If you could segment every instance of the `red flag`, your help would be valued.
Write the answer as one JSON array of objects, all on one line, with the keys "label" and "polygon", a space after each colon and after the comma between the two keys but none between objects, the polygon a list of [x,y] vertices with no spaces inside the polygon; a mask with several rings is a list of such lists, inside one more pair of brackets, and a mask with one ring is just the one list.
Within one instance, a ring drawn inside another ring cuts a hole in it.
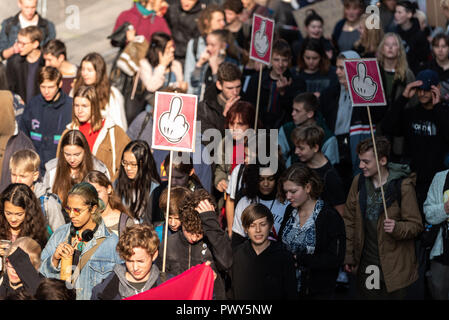
[{"label": "red flag", "polygon": [[214,277],[212,268],[204,263],[203,264],[195,266],[179,275],[168,280],[157,287],[138,294],[124,299],[125,300],[212,300],[214,281]]}]

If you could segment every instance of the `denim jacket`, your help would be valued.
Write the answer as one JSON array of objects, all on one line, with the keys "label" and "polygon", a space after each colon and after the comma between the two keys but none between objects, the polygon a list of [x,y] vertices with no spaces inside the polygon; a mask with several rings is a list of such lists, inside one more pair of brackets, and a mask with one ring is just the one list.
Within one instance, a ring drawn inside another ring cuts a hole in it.
[{"label": "denim jacket", "polygon": [[[114,265],[123,262],[119,257],[116,251],[116,246],[119,238],[114,234],[108,231],[102,220],[92,240],[86,243],[80,258],[90,249],[96,244],[97,239],[107,237],[97,249],[83,268],[75,284],[77,300],[89,300],[91,296],[93,288],[104,280],[113,270]],[[52,257],[58,245],[62,242],[67,241],[70,230],[70,224],[65,224],[59,228],[53,233],[41,255],[41,266],[39,271],[47,278],[60,278],[60,262],[56,269],[52,264]]]}]

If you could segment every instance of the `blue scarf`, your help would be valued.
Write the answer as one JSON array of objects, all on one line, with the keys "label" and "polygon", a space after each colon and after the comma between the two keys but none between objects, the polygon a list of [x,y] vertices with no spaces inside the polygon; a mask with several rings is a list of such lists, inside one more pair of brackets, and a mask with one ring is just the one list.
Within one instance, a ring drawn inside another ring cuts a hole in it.
[{"label": "blue scarf", "polygon": [[149,16],[157,13],[153,10],[149,10],[144,7],[140,2],[136,2],[136,6],[140,13],[145,17]]}]

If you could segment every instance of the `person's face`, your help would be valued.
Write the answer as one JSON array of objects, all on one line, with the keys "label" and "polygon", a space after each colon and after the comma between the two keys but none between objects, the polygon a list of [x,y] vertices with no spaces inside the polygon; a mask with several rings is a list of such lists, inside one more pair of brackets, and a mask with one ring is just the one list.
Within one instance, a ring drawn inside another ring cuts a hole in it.
[{"label": "person's face", "polygon": [[182,227],[182,231],[184,236],[186,239],[190,244],[194,244],[203,239],[203,234],[189,233],[191,232],[186,231],[184,227]]},{"label": "person's face", "polygon": [[96,75],[96,71],[92,63],[88,61],[84,61],[82,64],[81,69],[81,75],[85,84],[88,85],[95,85],[95,84],[97,80]]},{"label": "person's face", "polygon": [[73,105],[74,111],[76,117],[80,123],[90,123],[91,119],[91,105],[90,101],[86,98],[82,97],[75,97]]},{"label": "person's face", "polygon": [[[360,162],[359,167],[361,169],[362,173],[366,178],[370,178],[378,174],[377,166],[373,149],[371,149],[366,152],[359,155]],[[379,161],[379,165],[386,165],[386,158],[384,157]]]},{"label": "person's face", "polygon": [[336,74],[338,78],[340,84],[345,86],[346,87],[347,87],[346,74],[345,75],[344,64],[344,60],[342,59],[337,59],[336,64]]},{"label": "person's face", "polygon": [[433,51],[435,56],[437,60],[441,61],[445,61],[448,57],[449,53],[449,47],[444,40],[445,39],[440,39],[436,45],[437,46],[433,46]]},{"label": "person's face", "polygon": [[4,214],[7,221],[11,229],[18,230],[21,226],[25,219],[26,215],[26,211],[24,208],[17,206],[13,205],[10,201],[5,201],[4,204]]},{"label": "person's face", "polygon": [[310,147],[307,143],[303,142],[299,142],[298,144],[297,142],[295,149],[295,154],[299,157],[300,161],[306,163],[310,161],[318,151],[318,146]]},{"label": "person's face", "polygon": [[59,87],[56,81],[44,80],[40,85],[40,91],[42,95],[47,102],[53,101],[59,90]]},{"label": "person's face", "polygon": [[45,61],[45,66],[50,66],[55,68],[58,69],[60,68],[64,60],[64,55],[60,55],[58,58],[51,54],[44,54],[43,57]]},{"label": "person's face", "polygon": [[249,238],[253,244],[259,246],[265,244],[268,240],[269,242],[268,238],[271,227],[270,223],[267,221],[267,217],[264,217],[253,221],[248,228],[248,229],[245,230]]},{"label": "person's face", "polygon": [[428,91],[420,89],[418,89],[417,92],[418,99],[421,104],[425,105],[432,102],[432,93],[430,90]]},{"label": "person's face", "polygon": [[411,12],[407,12],[405,8],[402,6],[396,6],[394,17],[395,21],[398,25],[402,25],[404,24],[410,20],[412,16],[412,14]]},{"label": "person's face", "polygon": [[174,54],[175,50],[175,44],[173,40],[169,40],[166,45],[165,50],[167,50],[169,53]]},{"label": "person's face", "polygon": [[240,114],[237,114],[234,119],[229,122],[229,129],[231,130],[232,136],[234,140],[239,141],[243,138],[246,130],[249,129],[249,125],[243,122],[243,120]]},{"label": "person's face", "polygon": [[11,263],[8,260],[6,263],[6,269],[8,277],[10,282],[14,284],[17,283],[21,282],[21,280]]},{"label": "person's face", "polygon": [[97,206],[91,207],[85,203],[85,199],[81,196],[72,194],[68,196],[67,203],[65,210],[69,216],[74,227],[80,229],[92,220],[92,215],[91,213]]},{"label": "person's face", "polygon": [[282,56],[276,53],[273,53],[272,58],[272,66],[273,70],[276,74],[281,75],[287,70],[289,63],[289,58],[284,56]]},{"label": "person's face", "polygon": [[241,81],[242,80],[239,79],[232,81],[223,81],[222,85],[218,80],[217,82],[217,86],[219,90],[221,90],[223,95],[226,100],[236,97],[240,95],[241,87]]},{"label": "person's face", "polygon": [[22,15],[28,20],[32,20],[36,12],[37,4],[37,0],[19,0],[18,3],[18,5],[21,10]]},{"label": "person's face", "polygon": [[29,36],[24,36],[19,34],[17,37],[17,42],[19,46],[19,54],[22,56],[26,56],[38,47],[39,43],[36,41],[32,42]]},{"label": "person's face", "polygon": [[225,9],[225,14],[226,22],[227,24],[231,24],[238,19],[238,14],[235,12],[229,9]]},{"label": "person's face", "polygon": [[212,56],[219,54],[220,50],[225,48],[225,46],[226,44],[221,41],[218,36],[217,36],[210,34],[209,34],[206,39],[206,49],[208,53]]},{"label": "person's face", "polygon": [[311,38],[320,39],[323,34],[323,24],[318,20],[314,20],[313,22],[312,20],[306,28],[306,31],[309,37]]},{"label": "person's face", "polygon": [[261,194],[266,196],[271,194],[272,193],[274,189],[276,184],[276,180],[275,175],[259,175],[259,190]]},{"label": "person's face", "polygon": [[310,71],[317,71],[319,68],[320,58],[321,60],[320,54],[315,51],[309,50],[305,50],[303,58],[306,65],[306,69],[307,69]]},{"label": "person's face", "polygon": [[356,5],[349,5],[344,8],[344,17],[350,22],[354,22],[358,20],[360,18],[362,11],[360,7]]},{"label": "person's face", "polygon": [[397,41],[395,37],[391,36],[385,39],[383,49],[383,54],[385,58],[391,59],[395,59],[398,57],[399,51],[399,44]]},{"label": "person's face", "polygon": [[109,196],[112,192],[112,188],[110,185],[107,187],[101,186],[101,185],[97,183],[89,182],[92,186],[94,186],[97,191],[99,198],[103,201],[105,205],[108,205],[109,201]]},{"label": "person's face", "polygon": [[11,183],[21,183],[25,184],[30,187],[32,187],[33,183],[38,179],[39,175],[39,171],[31,172],[33,171],[26,171],[23,167],[19,167],[11,166],[10,170],[11,172]]},{"label": "person's face", "polygon": [[63,149],[64,158],[72,169],[75,169],[79,167],[79,166],[82,162],[84,158],[84,152],[83,148],[77,145],[66,145]]},{"label": "person's face", "polygon": [[245,8],[251,8],[253,5],[255,1],[253,0],[242,0],[242,6]]},{"label": "person's face", "polygon": [[181,6],[184,11],[190,11],[195,5],[197,1],[198,0],[180,0]]},{"label": "person's face", "polygon": [[304,187],[301,186],[291,181],[288,180],[283,183],[283,189],[285,193],[286,198],[291,204],[294,208],[298,208],[300,207],[309,199],[310,185],[308,184]]},{"label": "person's face", "polygon": [[137,160],[134,154],[130,151],[126,151],[123,155],[122,165],[124,169],[126,174],[130,180],[134,180],[135,179],[138,172],[138,165]]},{"label": "person's face", "polygon": [[141,282],[146,280],[150,273],[153,262],[156,258],[158,254],[158,250],[153,254],[149,254],[148,251],[141,247],[133,248],[133,255],[125,260],[126,269],[131,277],[133,278],[134,282]]},{"label": "person's face", "polygon": [[218,11],[212,13],[210,23],[210,30],[208,31],[223,30],[226,24],[225,21],[225,17],[222,12]]},{"label": "person's face", "polygon": [[306,111],[304,107],[304,103],[294,103],[293,105],[292,118],[295,125],[299,125],[305,122],[313,117],[314,113],[311,111]]},{"label": "person's face", "polygon": [[181,226],[181,222],[179,216],[180,215],[169,215],[168,224],[169,228],[174,232],[178,231]]},{"label": "person's face", "polygon": [[189,179],[189,175],[182,172],[174,168],[172,168],[172,181],[171,179],[172,186],[187,186],[188,181]]}]

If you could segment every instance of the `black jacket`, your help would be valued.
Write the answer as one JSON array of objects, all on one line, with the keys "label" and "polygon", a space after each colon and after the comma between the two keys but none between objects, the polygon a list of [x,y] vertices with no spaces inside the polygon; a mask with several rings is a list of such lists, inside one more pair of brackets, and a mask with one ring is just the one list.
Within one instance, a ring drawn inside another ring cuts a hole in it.
[{"label": "black jacket", "polygon": [[247,240],[239,246],[238,246],[233,255],[233,262],[231,270],[232,288],[232,295],[234,300],[283,300],[287,299],[291,300],[297,298],[295,269],[294,265],[294,261],[290,253],[284,249],[281,243],[273,241],[261,254],[257,255],[252,246],[250,240]]},{"label": "black jacket", "polygon": [[219,104],[218,99],[218,90],[215,85],[210,85],[206,90],[204,98],[198,105],[198,120],[201,121],[201,134],[204,134],[204,131],[212,128],[220,130],[222,137],[225,133],[225,118],[223,115],[223,111],[224,107]]},{"label": "black jacket", "polygon": [[[315,222],[316,230],[316,244],[314,254],[300,254],[296,256],[296,262],[307,270],[302,276],[303,281],[301,284],[301,294],[313,296],[316,295],[330,293],[334,291],[339,270],[339,267],[343,264],[346,250],[346,237],[344,221],[338,212],[333,208],[325,204]],[[283,233],[285,226],[293,211],[293,207],[289,205],[286,210],[279,232],[279,241],[282,242]]]}]

